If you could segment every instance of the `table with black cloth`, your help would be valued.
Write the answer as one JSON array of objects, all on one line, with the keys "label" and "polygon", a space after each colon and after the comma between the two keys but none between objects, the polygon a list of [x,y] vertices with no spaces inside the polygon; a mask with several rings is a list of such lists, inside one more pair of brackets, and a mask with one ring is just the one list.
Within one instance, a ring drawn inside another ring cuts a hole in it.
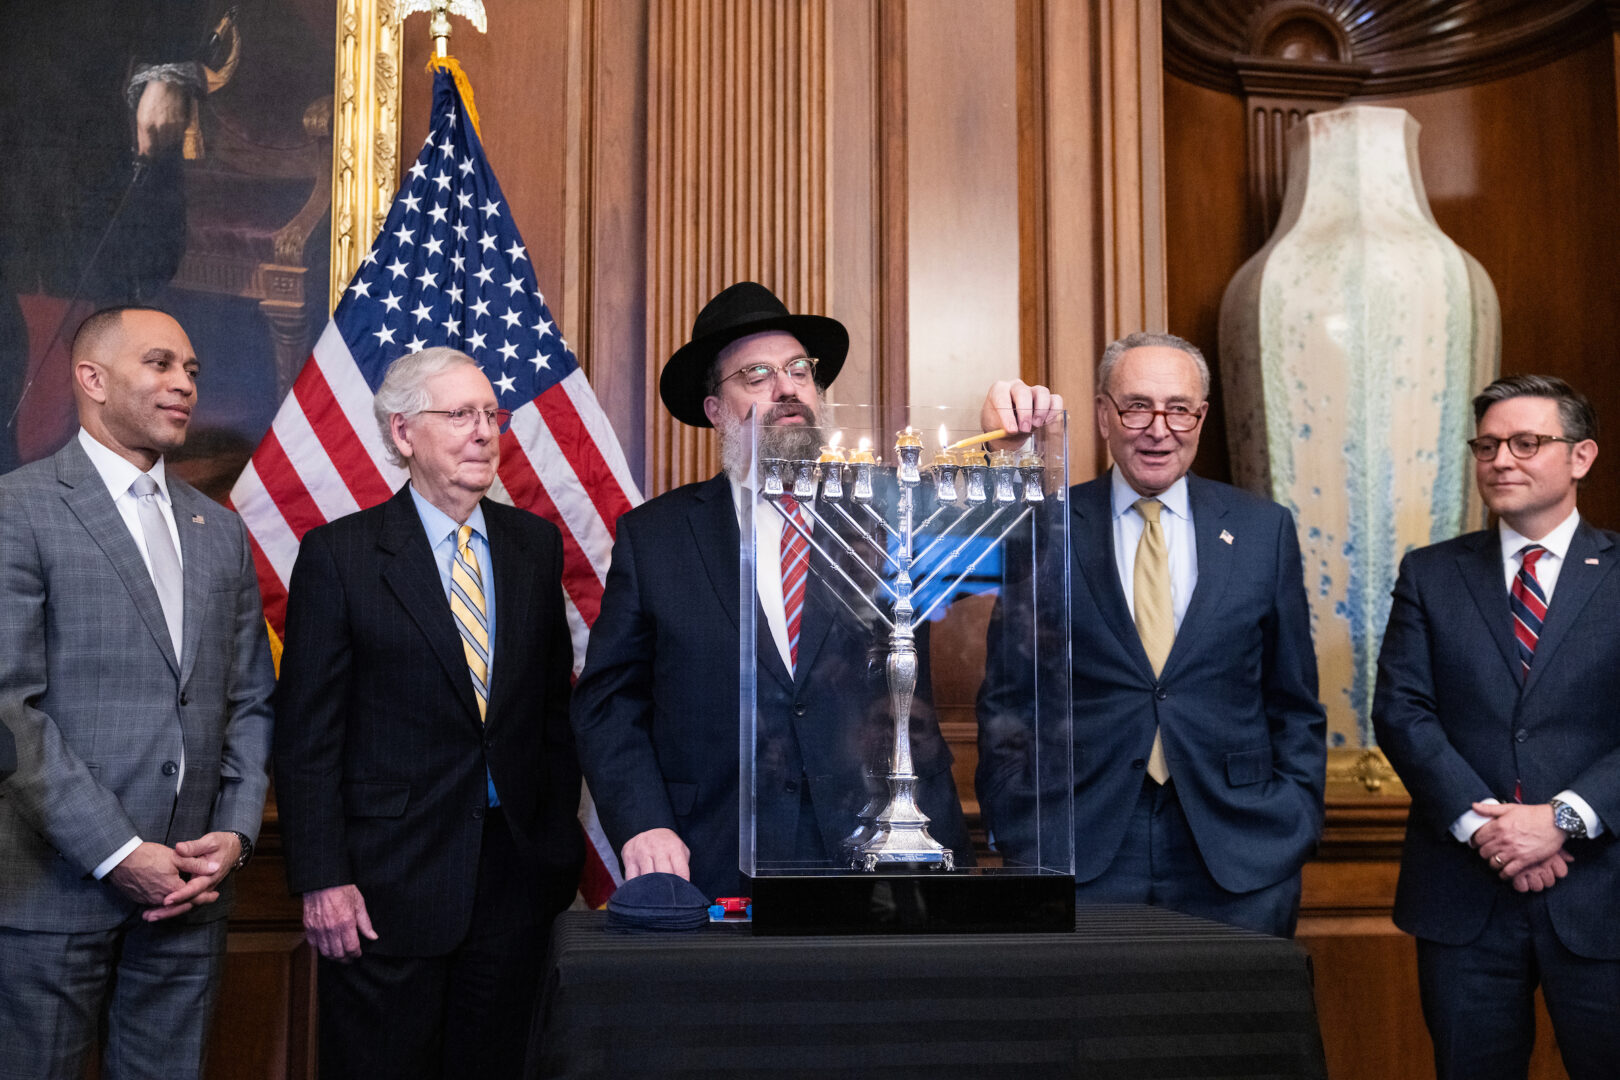
[{"label": "table with black cloth", "polygon": [[606,932],[601,912],[569,912],[556,921],[536,1022],[534,1064],[542,1077],[949,1077],[1242,1078],[1326,1077],[1307,955],[1298,944],[1147,906],[1088,906],[1078,910],[1075,933],[755,937],[745,924],[716,925],[680,935]]}]

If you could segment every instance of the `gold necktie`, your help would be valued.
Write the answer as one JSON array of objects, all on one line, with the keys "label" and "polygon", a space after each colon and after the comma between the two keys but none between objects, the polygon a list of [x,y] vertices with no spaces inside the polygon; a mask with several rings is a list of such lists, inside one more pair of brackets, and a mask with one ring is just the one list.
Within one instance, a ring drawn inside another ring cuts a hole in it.
[{"label": "gold necktie", "polygon": [[481,574],[476,556],[469,544],[473,531],[470,525],[462,525],[457,533],[457,549],[452,558],[450,605],[461,637],[481,720],[487,714],[489,658],[490,652],[486,605],[481,583]]},{"label": "gold necktie", "polygon": [[[1175,634],[1167,545],[1160,520],[1162,505],[1157,499],[1140,499],[1133,505],[1146,523],[1136,552],[1133,577],[1134,618],[1142,644],[1155,676],[1160,674],[1170,653]],[[1157,783],[1164,784],[1169,776],[1160,733],[1157,729],[1146,770]]]}]

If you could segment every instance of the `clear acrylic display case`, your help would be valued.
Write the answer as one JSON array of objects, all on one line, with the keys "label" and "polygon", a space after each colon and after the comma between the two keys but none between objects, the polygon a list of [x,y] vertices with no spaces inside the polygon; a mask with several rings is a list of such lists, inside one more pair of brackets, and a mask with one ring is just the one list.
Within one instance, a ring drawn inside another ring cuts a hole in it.
[{"label": "clear acrylic display case", "polygon": [[[753,883],[755,929],[770,932],[1072,928],[1074,849],[1068,591],[1067,446],[1063,419],[1041,428],[1018,449],[996,450],[969,441],[981,435],[976,412],[918,407],[889,425],[867,406],[827,405],[816,428],[797,419],[748,425],[753,458],[740,512],[740,866]],[[807,564],[799,605],[792,571],[783,577],[783,545],[801,547]],[[976,854],[969,830],[976,826],[990,847]]]}]

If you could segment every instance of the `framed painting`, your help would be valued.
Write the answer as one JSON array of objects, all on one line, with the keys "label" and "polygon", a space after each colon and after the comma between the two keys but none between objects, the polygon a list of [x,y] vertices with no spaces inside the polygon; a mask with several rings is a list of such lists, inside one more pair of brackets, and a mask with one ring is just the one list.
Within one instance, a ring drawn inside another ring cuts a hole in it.
[{"label": "framed painting", "polygon": [[188,331],[203,366],[197,405],[185,449],[174,455],[173,466],[213,497],[222,498],[268,426],[388,207],[397,161],[400,26],[394,0],[71,0],[20,6],[8,23],[15,69],[0,97],[0,153],[14,166],[0,172],[0,471],[50,455],[76,430],[68,360],[73,333],[88,312],[113,304],[146,304],[172,313]]}]

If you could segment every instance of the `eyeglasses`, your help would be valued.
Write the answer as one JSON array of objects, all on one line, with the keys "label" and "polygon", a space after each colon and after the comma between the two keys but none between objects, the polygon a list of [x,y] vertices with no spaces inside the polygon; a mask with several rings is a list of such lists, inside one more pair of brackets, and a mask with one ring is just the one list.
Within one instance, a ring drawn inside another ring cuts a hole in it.
[{"label": "eyeglasses", "polygon": [[451,430],[459,434],[471,431],[480,417],[498,432],[503,433],[508,430],[513,412],[506,409],[480,409],[469,407],[463,407],[453,410],[421,410],[422,413],[438,415],[446,417]]},{"label": "eyeglasses", "polygon": [[1118,415],[1122,426],[1130,430],[1144,430],[1151,427],[1155,417],[1163,416],[1167,429],[1174,432],[1183,433],[1196,429],[1203,418],[1204,405],[1192,410],[1181,404],[1158,410],[1149,408],[1145,403],[1133,402],[1123,408],[1109,395],[1105,394]]},{"label": "eyeglasses", "polygon": [[1495,460],[1500,446],[1505,442],[1514,458],[1525,460],[1537,455],[1543,444],[1551,442],[1574,444],[1581,441],[1573,438],[1532,433],[1515,433],[1504,440],[1493,436],[1481,436],[1466,442],[1478,462],[1489,462]]},{"label": "eyeglasses", "polygon": [[746,366],[718,381],[722,383],[737,378],[749,391],[757,391],[780,375],[786,375],[794,386],[805,386],[811,384],[819,360],[812,357],[797,357],[780,366],[762,362]]}]

